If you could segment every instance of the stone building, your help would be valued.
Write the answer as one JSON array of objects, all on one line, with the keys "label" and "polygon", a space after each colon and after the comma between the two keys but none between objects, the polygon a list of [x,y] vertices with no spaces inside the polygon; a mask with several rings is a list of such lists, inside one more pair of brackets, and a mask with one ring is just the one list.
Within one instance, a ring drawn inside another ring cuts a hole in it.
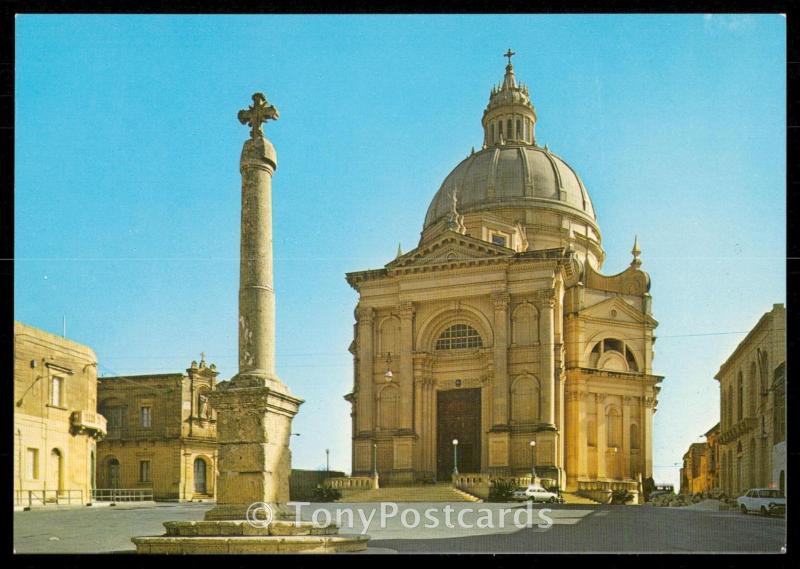
[{"label": "stone building", "polygon": [[786,350],[785,309],[783,304],[774,304],[772,310],[764,314],[721,367],[715,378],[720,384],[720,401],[721,431],[719,436],[722,486],[726,494],[736,496],[753,487],[767,487],[785,489],[786,463],[786,398],[785,393],[786,371]]},{"label": "stone building", "polygon": [[428,208],[418,246],[378,269],[347,273],[347,282],[359,293],[352,350],[355,372],[353,392],[345,396],[352,406],[352,472],[367,476],[376,467],[383,484],[428,479],[449,480],[456,458],[452,441],[457,440],[458,470],[463,473],[528,474],[534,461],[538,475],[553,478],[566,489],[634,487],[637,477],[651,477],[653,415],[662,378],[652,373],[654,329],[658,324],[651,314],[650,277],[641,269],[640,250],[635,239],[631,266],[617,275],[604,275],[601,270],[605,258],[598,221],[586,188],[572,167],[535,138],[537,116],[527,87],[516,80],[509,51],[504,79],[492,89],[482,118],[483,146],[472,152],[446,178]]},{"label": "stone building", "polygon": [[97,413],[97,398],[96,355],[89,347],[70,340],[15,321],[14,326],[14,484],[16,505],[24,506],[51,503],[85,503],[91,501],[91,491],[94,485],[97,442],[106,434],[106,420]]},{"label": "stone building", "polygon": [[208,366],[202,357],[200,363],[193,361],[185,373],[108,377],[100,377],[98,392],[99,408],[108,420],[108,435],[98,446],[98,460],[97,487],[105,489],[152,489],[155,500],[174,500],[183,501],[214,498],[217,462],[216,413],[209,406],[209,395],[214,388],[218,373],[214,364]]},{"label": "stone building", "polygon": [[719,466],[719,449],[718,438],[720,431],[720,425],[718,423],[705,434],[706,442],[692,443],[683,457],[683,465],[681,469],[681,479],[680,494],[693,494],[707,492],[719,488],[718,470]]}]

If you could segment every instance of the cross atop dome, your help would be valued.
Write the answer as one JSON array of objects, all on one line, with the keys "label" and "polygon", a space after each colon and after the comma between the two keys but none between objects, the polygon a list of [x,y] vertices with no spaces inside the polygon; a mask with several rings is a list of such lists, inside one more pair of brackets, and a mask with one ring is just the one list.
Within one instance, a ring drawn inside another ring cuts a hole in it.
[{"label": "cross atop dome", "polygon": [[508,143],[512,144],[535,145],[534,129],[536,121],[536,114],[531,102],[527,86],[517,82],[511,58],[516,54],[510,47],[503,55],[507,60],[504,77],[500,84],[492,88],[489,99],[489,103],[484,113],[482,121],[484,128],[484,147]]}]

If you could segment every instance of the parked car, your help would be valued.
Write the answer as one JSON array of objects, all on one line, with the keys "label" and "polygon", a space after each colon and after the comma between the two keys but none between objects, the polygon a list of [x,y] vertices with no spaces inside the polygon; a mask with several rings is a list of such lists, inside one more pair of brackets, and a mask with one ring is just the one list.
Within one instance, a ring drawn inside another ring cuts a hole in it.
[{"label": "parked car", "polygon": [[651,492],[649,493],[648,500],[651,500],[656,497],[664,495],[675,495],[673,484],[660,484],[655,486]]},{"label": "parked car", "polygon": [[521,501],[530,500],[534,502],[553,503],[562,502],[563,500],[557,493],[549,491],[541,486],[532,484],[526,487],[519,487],[512,492],[512,499]]},{"label": "parked car", "polygon": [[781,515],[785,513],[786,503],[786,499],[780,490],[765,488],[755,488],[747,491],[744,495],[737,498],[737,504],[742,513],[746,514],[750,512],[758,512],[764,515]]}]

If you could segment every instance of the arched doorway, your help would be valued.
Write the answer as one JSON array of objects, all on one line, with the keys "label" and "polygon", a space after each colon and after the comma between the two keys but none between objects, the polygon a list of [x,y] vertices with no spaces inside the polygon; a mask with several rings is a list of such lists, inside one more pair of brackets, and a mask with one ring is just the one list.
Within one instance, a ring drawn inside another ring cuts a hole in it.
[{"label": "arched doorway", "polygon": [[197,494],[207,494],[207,488],[206,471],[207,473],[206,462],[201,458],[196,458],[194,462],[194,492]]},{"label": "arched doorway", "polygon": [[119,488],[120,484],[120,465],[119,460],[113,457],[109,459],[107,469],[107,483],[109,488]]},{"label": "arched doorway", "polygon": [[60,450],[53,448],[50,454],[47,472],[47,484],[46,489],[49,491],[56,490],[47,496],[47,500],[54,502],[64,489],[63,486],[63,462]]},{"label": "arched doorway", "polygon": [[742,492],[746,489],[744,481],[744,462],[742,446],[740,440],[737,444],[737,462],[736,483],[734,487],[735,492]]}]

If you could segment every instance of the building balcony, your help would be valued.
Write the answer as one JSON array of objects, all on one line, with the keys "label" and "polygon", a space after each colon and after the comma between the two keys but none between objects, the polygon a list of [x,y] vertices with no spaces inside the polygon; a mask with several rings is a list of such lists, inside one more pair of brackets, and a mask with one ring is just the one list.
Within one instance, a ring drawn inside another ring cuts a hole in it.
[{"label": "building balcony", "polygon": [[757,417],[745,417],[720,434],[719,439],[718,438],[720,444],[727,444],[737,439],[755,428],[758,422]]},{"label": "building balcony", "polygon": [[106,435],[107,431],[107,422],[105,417],[96,412],[85,410],[78,410],[71,413],[71,429],[73,434],[85,434],[100,439]]}]

